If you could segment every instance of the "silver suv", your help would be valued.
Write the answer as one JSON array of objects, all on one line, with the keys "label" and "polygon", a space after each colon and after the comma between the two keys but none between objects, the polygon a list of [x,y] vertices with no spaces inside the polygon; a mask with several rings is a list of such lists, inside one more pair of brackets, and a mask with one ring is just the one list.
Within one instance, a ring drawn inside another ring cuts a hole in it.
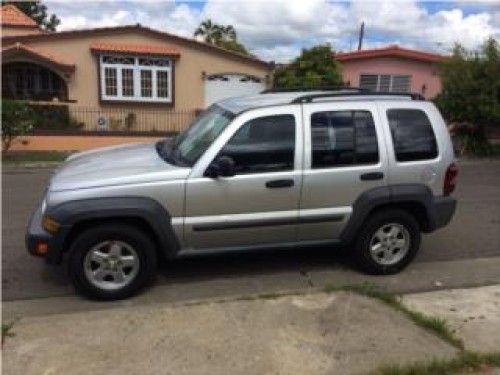
[{"label": "silver suv", "polygon": [[390,274],[400,271],[413,259],[419,249],[421,232],[428,233],[448,224],[454,214],[456,202],[450,195],[454,189],[457,172],[451,140],[443,119],[433,104],[414,94],[369,93],[352,90],[341,91],[270,93],[222,101],[204,111],[188,129],[176,137],[151,144],[140,144],[106,148],[72,155],[54,174],[41,205],[32,216],[26,238],[29,252],[57,265],[66,255],[70,276],[77,291],[91,298],[116,299],[129,297],[155,278],[158,261],[217,252],[337,243],[349,246],[361,269],[373,274]]}]

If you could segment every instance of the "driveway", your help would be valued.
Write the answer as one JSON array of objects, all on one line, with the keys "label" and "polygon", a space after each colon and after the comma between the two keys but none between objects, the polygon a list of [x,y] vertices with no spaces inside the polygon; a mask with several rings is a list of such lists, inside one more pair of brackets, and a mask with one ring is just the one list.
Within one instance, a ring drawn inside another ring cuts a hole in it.
[{"label": "driveway", "polygon": [[[178,261],[163,268],[156,287],[144,294],[156,295],[161,286],[168,286],[168,296],[178,296],[192,293],[197,296],[233,295],[243,288],[252,287],[264,292],[267,286],[272,286],[273,290],[296,288],[311,285],[314,281],[314,275],[327,275],[333,279],[339,275],[346,281],[359,281],[361,276],[349,263],[346,258],[331,248],[307,249],[298,250],[281,250],[268,253],[227,255]],[[405,272],[410,273],[412,268],[425,269],[425,264],[443,262],[433,267],[438,270],[450,262],[483,258],[500,257],[500,161],[465,161],[460,163],[459,183],[455,195],[459,200],[458,210],[452,224],[440,231],[424,237],[421,250],[414,266]],[[32,210],[37,206],[52,172],[50,169],[28,169],[4,167],[2,175],[3,196],[2,229],[2,273],[3,301],[37,299],[73,295],[62,267],[46,266],[42,260],[28,255],[24,248],[24,232]],[[486,267],[468,266],[462,262],[455,275],[457,279],[461,279],[464,267],[474,273],[474,277],[480,277]],[[467,287],[467,277],[460,283]]]}]

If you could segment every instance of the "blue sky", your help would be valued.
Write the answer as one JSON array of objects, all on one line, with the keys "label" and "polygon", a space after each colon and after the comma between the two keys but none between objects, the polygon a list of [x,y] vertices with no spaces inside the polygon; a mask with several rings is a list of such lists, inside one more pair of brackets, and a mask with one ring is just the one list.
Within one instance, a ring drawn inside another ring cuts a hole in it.
[{"label": "blue sky", "polygon": [[208,0],[204,1],[118,0],[83,1],[45,0],[50,12],[56,13],[62,20],[59,30],[77,29],[140,23],[147,26],[191,38],[195,27],[203,20],[209,18],[217,23],[234,25],[239,38],[251,52],[268,61],[286,62],[298,55],[301,49],[320,43],[331,43],[336,50],[347,51],[357,46],[357,35],[360,23],[364,21],[366,25],[364,48],[376,48],[395,43],[405,47],[445,53],[450,50],[454,42],[459,42],[471,49],[477,48],[489,35],[500,40],[500,0],[462,0],[444,1],[390,0],[355,0],[347,1],[313,0]]}]

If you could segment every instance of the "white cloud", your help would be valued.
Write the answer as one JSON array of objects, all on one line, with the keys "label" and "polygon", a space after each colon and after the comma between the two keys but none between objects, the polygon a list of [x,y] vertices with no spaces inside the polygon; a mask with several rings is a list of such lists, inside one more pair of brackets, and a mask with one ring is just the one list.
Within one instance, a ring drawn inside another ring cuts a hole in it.
[{"label": "white cloud", "polygon": [[430,12],[424,3],[413,0],[353,0],[349,2],[329,2],[325,0],[241,0],[207,0],[205,4],[195,3],[177,3],[173,0],[169,1],[122,1],[104,0],[92,2],[71,2],[59,0],[47,0],[49,11],[57,14],[62,20],[60,30],[138,23],[191,38],[195,28],[203,19],[210,18],[217,23],[234,25],[240,39],[252,52],[263,59],[284,62],[296,56],[302,48],[329,41],[337,50],[346,50],[357,45],[357,33],[361,22],[365,20],[366,28],[364,47],[368,48],[397,43],[405,47],[446,52],[456,41],[469,48],[475,48],[490,35],[500,37],[500,9],[497,0],[484,0],[474,3],[474,12],[465,13],[463,9],[470,6],[470,0],[460,0],[454,3],[448,3],[446,9]]},{"label": "white cloud", "polygon": [[456,9],[449,11],[442,11],[432,16],[429,23],[429,27],[425,30],[426,42],[443,43],[449,47],[455,42],[459,42],[467,48],[477,48],[485,39],[498,33],[499,29],[495,29],[492,25],[491,21],[492,17],[487,13],[473,14],[466,17],[460,9]]},{"label": "white cloud", "polygon": [[185,36],[191,35],[200,18],[200,12],[184,4],[177,4],[173,1],[143,1],[139,0],[123,1],[104,0],[83,2],[72,2],[60,0],[48,0],[47,4],[50,12],[54,12],[62,20],[58,30],[64,30],[133,24],[139,23],[146,26],[168,31]]}]

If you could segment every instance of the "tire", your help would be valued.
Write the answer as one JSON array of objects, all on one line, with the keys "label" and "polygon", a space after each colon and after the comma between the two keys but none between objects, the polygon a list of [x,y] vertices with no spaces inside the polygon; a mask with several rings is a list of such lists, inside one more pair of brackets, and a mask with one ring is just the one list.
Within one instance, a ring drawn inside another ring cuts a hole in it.
[{"label": "tire", "polygon": [[354,244],[354,254],[357,265],[366,273],[376,275],[386,275],[398,273],[408,265],[413,259],[419,250],[421,239],[420,228],[418,223],[414,217],[409,213],[403,210],[395,209],[390,209],[377,212],[370,216],[364,224]]},{"label": "tire", "polygon": [[92,227],[79,234],[69,248],[68,273],[76,292],[90,299],[101,300],[115,300],[127,298],[134,295],[155,279],[157,270],[157,255],[154,243],[144,232],[130,225],[106,224]]}]

